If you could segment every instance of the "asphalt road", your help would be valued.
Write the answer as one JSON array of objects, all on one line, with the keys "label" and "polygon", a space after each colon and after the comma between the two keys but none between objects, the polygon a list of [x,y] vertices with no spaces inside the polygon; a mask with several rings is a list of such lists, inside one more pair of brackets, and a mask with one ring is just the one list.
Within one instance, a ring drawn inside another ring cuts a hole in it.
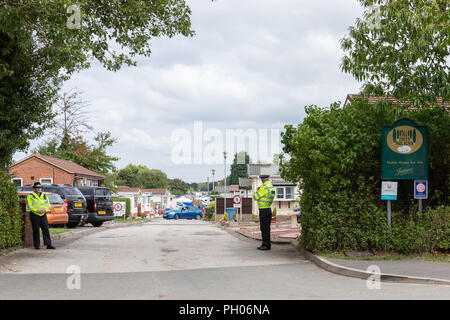
[{"label": "asphalt road", "polygon": [[[222,299],[246,300],[251,299],[450,299],[450,288],[446,286],[382,283],[379,289],[368,289],[366,281],[337,275],[324,271],[305,259],[291,245],[273,245],[272,250],[262,252],[256,249],[258,242],[239,237],[206,222],[185,220],[175,221],[154,220],[145,224],[120,228],[99,228],[98,232],[74,238],[55,241],[56,250],[21,249],[0,258],[0,299],[193,299],[197,300]],[[80,274],[72,273],[79,270]]]}]

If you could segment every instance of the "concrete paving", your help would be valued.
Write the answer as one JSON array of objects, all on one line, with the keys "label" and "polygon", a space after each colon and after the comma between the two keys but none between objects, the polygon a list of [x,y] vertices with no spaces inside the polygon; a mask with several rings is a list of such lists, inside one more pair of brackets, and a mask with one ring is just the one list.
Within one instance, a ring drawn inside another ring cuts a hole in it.
[{"label": "concrete paving", "polygon": [[[255,299],[450,299],[450,288],[441,286],[381,283],[379,289],[369,290],[366,280],[344,277],[324,271],[308,261],[291,245],[273,245],[271,251],[260,251],[256,249],[259,243],[202,221],[170,221],[154,221],[140,225],[115,229],[99,228],[98,232],[69,239],[55,241],[56,250],[45,250],[23,249],[0,257],[0,299],[193,299],[198,300],[221,299],[236,299],[240,300]],[[70,289],[66,284],[75,275],[66,272],[70,264],[80,267],[80,289]]]}]

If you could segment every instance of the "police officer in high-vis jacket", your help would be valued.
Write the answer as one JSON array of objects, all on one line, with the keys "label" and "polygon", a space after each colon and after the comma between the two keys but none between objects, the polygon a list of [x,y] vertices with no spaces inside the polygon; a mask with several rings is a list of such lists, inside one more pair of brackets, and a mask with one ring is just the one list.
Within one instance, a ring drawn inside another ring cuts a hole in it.
[{"label": "police officer in high-vis jacket", "polygon": [[272,213],[271,206],[273,201],[275,197],[275,190],[270,181],[269,180],[269,175],[261,175],[260,177],[263,183],[263,184],[256,192],[253,196],[253,198],[257,203],[259,210],[260,229],[262,236],[262,245],[257,249],[262,250],[271,250],[270,228]]},{"label": "police officer in high-vis jacket", "polygon": [[44,242],[48,249],[56,249],[52,245],[49,230],[46,212],[50,210],[50,202],[48,197],[41,191],[42,185],[38,182],[33,184],[34,192],[27,196],[27,202],[30,213],[30,218],[32,226],[33,234],[33,238],[35,250],[40,248],[40,238],[39,229],[42,229],[42,231]]}]

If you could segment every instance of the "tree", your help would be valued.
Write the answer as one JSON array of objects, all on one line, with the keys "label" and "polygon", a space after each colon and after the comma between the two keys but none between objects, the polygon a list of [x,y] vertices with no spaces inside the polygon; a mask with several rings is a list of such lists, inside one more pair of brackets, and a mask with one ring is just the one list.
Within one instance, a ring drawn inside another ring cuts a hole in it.
[{"label": "tree", "polygon": [[[191,12],[184,0],[164,0],[150,1],[144,0],[124,1],[102,0],[78,0],[77,5],[68,7],[68,0],[41,1],[37,0],[0,0],[0,150],[0,165],[6,167],[11,161],[13,153],[18,150],[25,150],[28,146],[28,141],[41,135],[52,118],[52,107],[62,83],[74,73],[89,67],[92,60],[98,60],[106,69],[114,71],[119,70],[122,65],[136,65],[135,57],[139,55],[148,57],[151,53],[150,40],[159,37],[172,37],[176,35],[192,36],[190,17]],[[122,52],[115,49],[122,48]]]},{"label": "tree", "polygon": [[341,68],[344,72],[352,74],[358,81],[365,81],[364,88],[364,93],[379,95],[392,94],[397,98],[411,103],[416,107],[428,103],[434,103],[439,96],[445,101],[449,101],[450,97],[449,57],[450,17],[449,13],[450,5],[447,0],[359,0],[365,9],[362,19],[358,19],[355,27],[350,27],[348,36],[341,39],[341,46],[346,54],[342,59]]},{"label": "tree", "polygon": [[234,157],[233,162],[231,165],[231,172],[229,177],[227,177],[227,184],[230,185],[235,185],[239,184],[239,178],[246,178],[247,176],[247,165],[251,162],[250,157],[247,152],[243,151],[240,152],[235,154]]},{"label": "tree", "polygon": [[89,106],[88,102],[82,99],[82,92],[73,88],[71,91],[58,95],[58,100],[55,105],[56,107],[55,116],[53,120],[54,128],[53,135],[62,141],[68,137],[66,136],[81,136],[89,131],[90,131],[94,128],[89,124],[89,120],[88,116],[90,112],[88,108]]},{"label": "tree", "polygon": [[137,165],[129,164],[129,165],[116,172],[115,179],[115,183],[118,185],[125,185],[131,187],[136,187],[145,189],[154,188],[168,188],[169,184],[169,181],[166,174],[160,170],[154,169],[150,169],[143,165]]},{"label": "tree", "polygon": [[108,131],[103,133],[98,133],[94,140],[97,143],[90,145],[81,136],[71,137],[66,133],[61,143],[56,137],[48,141],[43,145],[39,146],[34,152],[40,154],[55,157],[62,159],[69,160],[95,172],[106,174],[111,171],[115,170],[114,162],[118,160],[119,158],[107,154],[107,149],[113,145],[116,141]]},{"label": "tree", "polygon": [[174,179],[170,179],[169,182],[169,188],[172,194],[177,195],[184,195],[187,193],[188,187],[187,183],[180,179],[176,178]]}]

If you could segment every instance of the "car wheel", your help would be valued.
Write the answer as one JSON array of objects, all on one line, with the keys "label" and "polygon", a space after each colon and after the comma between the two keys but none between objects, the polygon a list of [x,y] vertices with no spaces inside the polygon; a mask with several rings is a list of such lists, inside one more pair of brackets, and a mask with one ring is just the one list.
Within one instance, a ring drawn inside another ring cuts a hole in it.
[{"label": "car wheel", "polygon": [[174,217],[175,220],[178,220],[179,219],[179,215],[177,213]]},{"label": "car wheel", "polygon": [[200,220],[201,219],[201,215],[199,214],[197,214],[195,218],[196,220]]},{"label": "car wheel", "polygon": [[75,228],[77,227],[79,223],[77,222],[70,222],[66,224],[66,227],[69,228]]},{"label": "car wheel", "polygon": [[103,221],[98,221],[100,222],[92,222],[92,225],[95,227],[100,227],[103,223]]}]

